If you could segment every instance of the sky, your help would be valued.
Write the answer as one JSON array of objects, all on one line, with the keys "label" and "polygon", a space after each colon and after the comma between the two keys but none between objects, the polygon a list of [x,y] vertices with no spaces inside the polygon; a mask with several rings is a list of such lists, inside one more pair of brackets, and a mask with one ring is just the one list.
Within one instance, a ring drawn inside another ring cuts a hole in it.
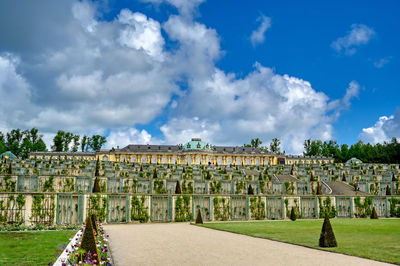
[{"label": "sky", "polygon": [[150,144],[181,144],[196,136],[215,145],[241,145],[259,137],[266,146],[275,136],[281,140],[281,149],[290,154],[302,154],[304,139],[334,140],[341,144],[352,144],[360,140],[374,144],[400,137],[400,89],[398,80],[400,67],[400,1],[272,1],[138,0],[79,1],[75,0],[2,0],[0,6],[0,130],[5,132],[15,128],[39,128],[49,148],[55,134],[59,129],[79,134],[101,134],[107,136],[106,148],[121,147],[131,143]]}]

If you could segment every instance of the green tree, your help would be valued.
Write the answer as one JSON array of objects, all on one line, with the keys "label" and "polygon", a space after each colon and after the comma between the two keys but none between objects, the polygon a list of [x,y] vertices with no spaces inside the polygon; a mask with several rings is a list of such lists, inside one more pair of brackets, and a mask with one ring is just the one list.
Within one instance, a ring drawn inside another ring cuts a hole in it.
[{"label": "green tree", "polygon": [[274,153],[280,153],[280,145],[281,143],[279,139],[277,138],[273,138],[270,144],[270,151]]},{"label": "green tree", "polygon": [[82,138],[81,145],[81,151],[84,152],[88,150],[89,139],[85,134]]},{"label": "green tree", "polygon": [[77,152],[79,147],[80,142],[79,144],[80,135],[74,135],[73,138],[73,145],[72,150],[73,152]]},{"label": "green tree", "polygon": [[100,151],[101,147],[107,142],[106,137],[99,135],[93,135],[90,139],[89,143],[89,147],[94,151]]},{"label": "green tree", "polygon": [[262,141],[258,138],[254,139],[251,139],[251,147],[256,148],[258,148],[262,143]]},{"label": "green tree", "polygon": [[56,135],[53,139],[53,143],[52,150],[57,152],[61,152],[64,151],[64,138],[65,132],[61,130],[59,130]]}]

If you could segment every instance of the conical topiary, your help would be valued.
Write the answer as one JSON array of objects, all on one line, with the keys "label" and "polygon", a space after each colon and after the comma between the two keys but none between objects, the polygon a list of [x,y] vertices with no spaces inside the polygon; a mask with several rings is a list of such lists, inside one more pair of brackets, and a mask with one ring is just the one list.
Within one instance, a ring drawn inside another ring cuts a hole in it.
[{"label": "conical topiary", "polygon": [[93,189],[93,193],[100,193],[100,188],[99,179],[100,178],[96,177],[94,183]]},{"label": "conical topiary", "polygon": [[96,258],[98,258],[98,252],[96,244],[96,240],[93,229],[91,217],[89,215],[86,219],[85,225],[85,229],[82,236],[80,248],[81,249],[85,250],[85,255],[82,257],[85,258],[89,250],[92,255],[96,254]]},{"label": "conical topiary", "polygon": [[98,157],[96,164],[95,175],[96,177],[101,175],[99,173],[100,162],[99,164],[99,159]]},{"label": "conical topiary", "polygon": [[12,166],[11,162],[10,162],[8,170],[8,174],[11,175],[12,175]]},{"label": "conical topiary", "polygon": [[319,241],[319,246],[322,247],[337,247],[337,244],[336,239],[328,216],[326,213],[325,217],[321,232],[320,238]]},{"label": "conical topiary", "polygon": [[153,172],[153,179],[154,179],[158,178],[157,173],[156,167]]},{"label": "conical topiary", "polygon": [[263,180],[261,171],[259,174],[259,181],[262,181]]},{"label": "conical topiary", "polygon": [[296,219],[296,215],[294,207],[292,207],[290,215],[290,219],[293,221],[297,220]]},{"label": "conical topiary", "polygon": [[95,214],[93,212],[91,215],[92,224],[93,228],[94,229],[97,234],[98,232],[97,224],[96,221],[97,223],[97,218]]},{"label": "conical topiary", "polygon": [[344,172],[343,171],[342,180],[342,181],[346,182],[347,180],[346,181],[346,176]]},{"label": "conical topiary", "polygon": [[248,188],[248,195],[254,195],[254,191],[251,185],[251,183]]},{"label": "conical topiary", "polygon": [[176,185],[175,194],[181,194],[182,193],[181,190],[180,184],[178,180],[177,179]]},{"label": "conical topiary", "polygon": [[391,190],[389,186],[390,185],[387,185],[386,190],[386,195],[391,195]]},{"label": "conical topiary", "polygon": [[196,219],[196,224],[203,224],[203,222],[201,212],[199,208],[198,211]]},{"label": "conical topiary", "polygon": [[396,180],[396,178],[393,172],[392,175],[392,182],[395,182]]},{"label": "conical topiary", "polygon": [[374,219],[378,219],[378,216],[375,208],[374,206],[371,214],[371,217],[369,218]]}]

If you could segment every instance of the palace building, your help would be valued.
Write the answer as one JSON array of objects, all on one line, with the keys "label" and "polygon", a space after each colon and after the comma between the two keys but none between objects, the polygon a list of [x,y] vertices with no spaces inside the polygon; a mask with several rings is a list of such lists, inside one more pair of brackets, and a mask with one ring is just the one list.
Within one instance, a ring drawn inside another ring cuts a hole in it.
[{"label": "palace building", "polygon": [[278,154],[266,152],[260,148],[237,146],[215,146],[209,143],[203,141],[199,138],[194,138],[186,144],[170,145],[148,145],[132,144],[120,149],[119,147],[108,150],[102,150],[98,152],[32,152],[29,157],[44,158],[49,159],[50,157],[63,156],[69,159],[77,158],[89,160],[96,160],[118,162],[153,164],[171,164],[204,165],[214,165],[239,166],[276,165],[300,163],[333,163],[333,158],[312,157],[300,157],[288,156],[284,154]]}]

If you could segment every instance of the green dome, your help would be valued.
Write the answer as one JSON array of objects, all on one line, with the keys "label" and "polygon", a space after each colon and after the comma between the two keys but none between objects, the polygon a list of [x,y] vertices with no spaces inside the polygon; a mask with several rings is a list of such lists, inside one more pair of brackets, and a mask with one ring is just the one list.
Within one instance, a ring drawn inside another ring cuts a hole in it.
[{"label": "green dome", "polygon": [[0,158],[5,158],[14,159],[18,158],[12,153],[13,152],[8,151],[4,152],[4,153],[0,155]]},{"label": "green dome", "polygon": [[198,138],[193,138],[191,141],[183,145],[182,149],[185,150],[212,150],[212,146],[209,144],[205,142]]}]

